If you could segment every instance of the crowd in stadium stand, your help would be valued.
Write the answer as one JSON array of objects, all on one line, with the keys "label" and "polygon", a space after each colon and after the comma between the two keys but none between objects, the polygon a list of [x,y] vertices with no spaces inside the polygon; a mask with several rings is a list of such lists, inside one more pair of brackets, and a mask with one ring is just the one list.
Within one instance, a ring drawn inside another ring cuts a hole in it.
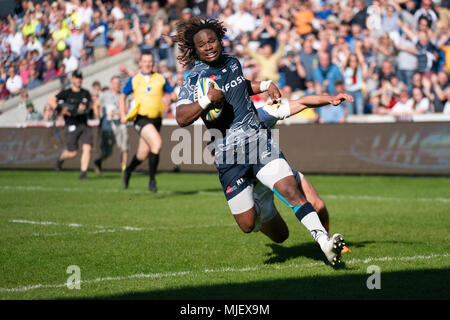
[{"label": "crowd in stadium stand", "polygon": [[[158,71],[164,74],[175,87],[179,87],[189,69],[177,63],[178,48],[172,39],[179,21],[198,15],[223,21],[228,30],[223,44],[225,52],[234,54],[240,59],[246,78],[257,80],[273,80],[281,89],[284,99],[294,99],[306,94],[313,94],[347,92],[355,98],[354,103],[347,103],[341,107],[325,108],[303,112],[298,116],[320,122],[344,122],[349,114],[389,114],[401,117],[422,113],[450,113],[450,86],[448,80],[450,73],[450,13],[448,0],[330,0],[326,1],[314,0],[169,0],[157,1],[135,0],[41,0],[19,2],[14,14],[0,21],[0,103],[58,78],[65,87],[71,72],[128,49],[151,49],[154,54]],[[48,119],[49,114],[37,115],[29,101],[22,97],[24,106],[33,113],[30,118]],[[135,71],[122,66],[118,72],[124,80]],[[166,118],[174,117],[174,107],[167,103]],[[266,96],[253,96],[255,104],[265,103]]]}]

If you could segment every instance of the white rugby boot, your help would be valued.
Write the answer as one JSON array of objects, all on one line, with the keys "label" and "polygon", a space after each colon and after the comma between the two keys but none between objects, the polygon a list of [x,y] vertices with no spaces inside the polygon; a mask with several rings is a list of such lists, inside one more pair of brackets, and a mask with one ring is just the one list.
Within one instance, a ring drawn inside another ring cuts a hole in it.
[{"label": "white rugby boot", "polygon": [[338,265],[341,261],[341,256],[342,250],[347,247],[345,247],[345,242],[344,237],[340,234],[335,234],[331,237],[332,238],[328,237],[328,240],[322,242],[321,244],[321,248],[330,264],[334,266]]}]

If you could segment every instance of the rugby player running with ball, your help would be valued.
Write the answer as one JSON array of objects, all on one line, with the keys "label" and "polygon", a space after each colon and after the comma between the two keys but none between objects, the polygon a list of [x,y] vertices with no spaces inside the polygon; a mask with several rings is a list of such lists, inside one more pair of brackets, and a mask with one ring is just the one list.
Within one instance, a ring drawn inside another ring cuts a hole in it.
[{"label": "rugby player running with ball", "polygon": [[[244,78],[240,63],[235,57],[223,54],[222,40],[226,31],[221,22],[214,19],[205,20],[195,16],[190,21],[179,23],[175,40],[178,44],[181,53],[178,59],[185,65],[194,62],[194,66],[182,84],[178,97],[176,116],[177,123],[183,127],[191,124],[201,116],[214,138],[215,160],[219,178],[231,212],[242,231],[248,233],[254,230],[258,214],[255,205],[253,195],[253,185],[257,180],[271,190],[285,203],[291,208],[298,219],[310,232],[314,240],[319,244],[327,259],[333,265],[340,262],[341,252],[345,244],[343,236],[335,233],[331,238],[322,224],[315,210],[299,189],[293,173],[278,146],[272,139],[269,131],[265,129],[259,120],[254,106],[249,96],[267,91],[272,100],[278,100],[281,96],[277,87],[269,81],[249,81]],[[271,239],[284,231],[284,221],[278,215],[261,226],[261,231]],[[194,96],[194,89],[200,77],[214,79],[221,90],[215,89],[212,83],[207,94],[196,100]],[[221,103],[223,109],[219,117],[213,121],[205,121],[206,110]]]}]

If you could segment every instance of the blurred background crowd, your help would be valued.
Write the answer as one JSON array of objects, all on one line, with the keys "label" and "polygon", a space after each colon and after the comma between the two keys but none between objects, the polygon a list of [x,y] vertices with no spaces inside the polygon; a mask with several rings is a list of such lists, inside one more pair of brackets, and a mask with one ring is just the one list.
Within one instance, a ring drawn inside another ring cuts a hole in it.
[{"label": "blurred background crowd", "polygon": [[[15,13],[0,20],[0,104],[13,96],[21,96],[20,107],[27,108],[27,120],[51,120],[52,110],[46,106],[41,113],[37,111],[27,92],[53,80],[60,80],[62,89],[69,85],[71,72],[127,50],[151,49],[155,56],[157,71],[165,75],[176,89],[189,71],[189,66],[183,67],[177,62],[178,48],[172,39],[178,22],[198,15],[223,21],[228,31],[223,42],[225,52],[237,56],[243,67],[245,77],[254,80],[273,80],[281,89],[284,99],[295,99],[304,95],[347,92],[355,98],[354,103],[347,103],[341,107],[326,107],[299,113],[299,117],[320,122],[345,122],[349,114],[388,114],[401,117],[422,113],[450,113],[450,52],[449,25],[450,17],[449,0],[326,0],[163,0],[159,1],[135,0],[36,0],[17,2]],[[117,68],[122,84],[137,71],[122,65]],[[90,89],[94,100],[106,88],[95,82]],[[166,118],[173,118],[175,110],[167,98]],[[263,94],[253,97],[255,105],[265,103],[267,97]]]}]

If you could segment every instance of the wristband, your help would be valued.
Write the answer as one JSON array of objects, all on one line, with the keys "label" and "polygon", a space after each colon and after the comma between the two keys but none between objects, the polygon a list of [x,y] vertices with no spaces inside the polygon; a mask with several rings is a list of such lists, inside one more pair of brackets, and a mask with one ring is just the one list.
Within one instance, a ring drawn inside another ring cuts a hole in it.
[{"label": "wristband", "polygon": [[261,81],[260,84],[260,91],[263,92],[267,91],[270,86],[270,85],[272,82],[272,80],[269,80],[265,81]]},{"label": "wristband", "polygon": [[288,118],[291,114],[290,107],[289,103],[281,103],[278,109],[279,113],[279,119],[284,120],[282,119]]},{"label": "wristband", "polygon": [[208,97],[209,96],[205,95],[199,99],[198,102],[201,108],[204,109],[208,107],[210,105],[211,101]]}]

